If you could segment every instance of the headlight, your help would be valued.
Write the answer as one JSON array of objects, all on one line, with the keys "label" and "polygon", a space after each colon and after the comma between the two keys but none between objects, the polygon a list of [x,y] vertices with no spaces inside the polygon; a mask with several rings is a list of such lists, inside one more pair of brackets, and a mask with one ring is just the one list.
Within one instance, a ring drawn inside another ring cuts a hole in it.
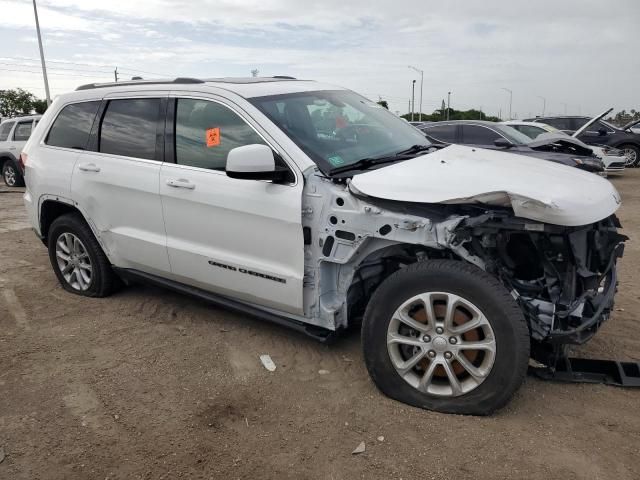
[{"label": "headlight", "polygon": [[584,163],[582,159],[578,158],[573,158],[573,159],[576,163],[576,164],[580,165]]},{"label": "headlight", "polygon": [[601,146],[603,153],[608,156],[623,156],[624,154],[622,151],[616,148],[611,147],[607,146]]}]

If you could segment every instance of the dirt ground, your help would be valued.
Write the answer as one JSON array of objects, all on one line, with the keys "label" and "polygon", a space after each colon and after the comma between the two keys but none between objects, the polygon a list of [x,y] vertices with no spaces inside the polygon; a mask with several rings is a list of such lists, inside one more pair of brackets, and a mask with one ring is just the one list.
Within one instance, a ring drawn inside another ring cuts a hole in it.
[{"label": "dirt ground", "polygon": [[[107,299],[86,299],[61,290],[51,269],[46,250],[27,226],[20,191],[0,192],[0,460],[0,479],[172,479],[176,478],[273,479],[496,479],[500,478],[597,479],[640,479],[640,391],[596,385],[569,385],[548,383],[529,377],[510,405],[492,417],[478,418],[438,414],[409,407],[381,396],[368,377],[362,359],[358,334],[354,332],[329,347],[282,328],[216,308],[201,301],[156,288],[132,286]],[[640,281],[640,170],[632,170],[612,180],[621,192],[624,204],[619,213],[629,240],[622,263],[616,315],[588,345],[575,350],[578,355],[640,361],[639,287]],[[270,354],[278,368],[273,374],[263,369],[258,355]],[[356,456],[351,453],[364,440],[367,452]]]}]

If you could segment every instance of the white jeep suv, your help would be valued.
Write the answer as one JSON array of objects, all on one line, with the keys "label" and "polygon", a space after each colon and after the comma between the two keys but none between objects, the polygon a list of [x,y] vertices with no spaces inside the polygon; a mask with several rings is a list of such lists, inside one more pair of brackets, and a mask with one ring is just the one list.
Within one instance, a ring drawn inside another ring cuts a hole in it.
[{"label": "white jeep suv", "polygon": [[33,227],[48,248],[53,269],[66,291],[96,298],[110,294],[121,280],[143,279],[291,327],[324,340],[361,321],[364,357],[372,379],[383,393],[412,405],[444,412],[487,414],[506,404],[524,378],[530,356],[549,364],[565,343],[581,343],[591,338],[612,310],[616,284],[616,262],[627,238],[617,233],[620,197],[609,181],[577,169],[504,152],[454,145],[441,149],[431,146],[419,131],[380,106],[348,90],[326,84],[282,78],[140,81],[83,86],[54,100],[23,150],[27,188],[24,198]]}]

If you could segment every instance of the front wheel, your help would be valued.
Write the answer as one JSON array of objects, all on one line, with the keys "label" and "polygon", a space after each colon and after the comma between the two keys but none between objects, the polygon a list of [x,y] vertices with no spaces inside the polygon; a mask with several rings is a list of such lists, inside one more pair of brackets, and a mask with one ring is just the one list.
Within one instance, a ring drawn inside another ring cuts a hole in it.
[{"label": "front wheel", "polygon": [[623,153],[626,158],[626,166],[628,167],[635,168],[639,166],[640,160],[640,147],[633,145],[623,145],[618,147]]},{"label": "front wheel", "polygon": [[417,407],[448,413],[486,415],[505,405],[522,383],[527,370],[530,339],[527,325],[521,310],[504,286],[494,277],[474,266],[460,261],[434,260],[414,264],[393,274],[381,284],[372,297],[365,314],[362,336],[365,361],[373,381],[382,392],[390,397]]}]

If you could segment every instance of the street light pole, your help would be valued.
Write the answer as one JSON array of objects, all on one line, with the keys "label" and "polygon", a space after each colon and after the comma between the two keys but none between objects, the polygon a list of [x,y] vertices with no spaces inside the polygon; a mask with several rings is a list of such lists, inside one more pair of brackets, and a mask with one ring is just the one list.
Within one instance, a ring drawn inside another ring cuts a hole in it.
[{"label": "street light pole", "polygon": [[50,106],[51,102],[50,92],[49,87],[45,61],[44,56],[38,17],[36,2],[36,0],[33,0],[34,13],[40,54],[42,68],[44,80],[45,89],[47,106]]},{"label": "street light pole", "polygon": [[409,65],[408,67],[419,73],[420,73],[421,77],[420,90],[419,113],[419,121],[422,121],[422,117],[423,111],[422,109],[423,105],[423,89],[424,71],[413,66]]},{"label": "street light pole", "polygon": [[413,80],[412,83],[412,97],[411,116],[411,121],[414,121],[415,103],[415,86],[416,80]]},{"label": "street light pole", "polygon": [[509,111],[509,120],[513,119],[512,118],[512,90],[503,87],[502,89],[508,92],[509,92],[510,96]]},{"label": "street light pole", "polygon": [[450,116],[450,96],[452,92],[450,91],[448,92],[447,109],[447,114],[446,119],[449,120]]},{"label": "street light pole", "polygon": [[564,106],[564,115],[567,115],[567,108],[568,104],[563,102],[559,102]]},{"label": "street light pole", "polygon": [[546,101],[545,97],[539,96],[537,97],[543,100],[542,116],[544,117],[546,108]]}]

